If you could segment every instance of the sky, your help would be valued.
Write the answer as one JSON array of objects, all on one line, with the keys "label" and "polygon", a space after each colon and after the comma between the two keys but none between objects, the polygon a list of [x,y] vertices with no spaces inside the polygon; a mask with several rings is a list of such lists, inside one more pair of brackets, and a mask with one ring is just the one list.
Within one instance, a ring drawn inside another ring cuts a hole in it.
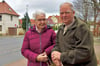
[{"label": "sky", "polygon": [[[59,8],[60,4],[64,2],[68,2],[72,3],[73,0],[5,0],[10,6],[12,8],[20,15],[19,18],[20,19],[24,17],[24,15],[26,12],[27,11],[30,18],[33,18],[33,13],[37,10],[41,10],[41,9],[45,11],[46,15],[46,17],[53,15],[59,15]],[[2,0],[0,0],[1,3]]]}]

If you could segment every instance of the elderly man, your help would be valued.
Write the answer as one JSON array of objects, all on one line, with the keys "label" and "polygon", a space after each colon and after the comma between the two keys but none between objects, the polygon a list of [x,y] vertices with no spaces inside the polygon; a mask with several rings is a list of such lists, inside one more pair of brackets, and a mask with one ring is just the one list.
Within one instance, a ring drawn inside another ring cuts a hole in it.
[{"label": "elderly man", "polygon": [[60,7],[60,16],[64,24],[60,26],[59,30],[58,31],[56,40],[56,44],[52,51],[51,58],[52,56],[52,61],[58,66],[63,66],[61,65],[66,66],[97,66],[97,62],[93,46],[93,37],[86,24],[77,18],[75,16],[75,12],[73,8],[73,5],[71,3],[65,2],[67,3],[63,3]]}]

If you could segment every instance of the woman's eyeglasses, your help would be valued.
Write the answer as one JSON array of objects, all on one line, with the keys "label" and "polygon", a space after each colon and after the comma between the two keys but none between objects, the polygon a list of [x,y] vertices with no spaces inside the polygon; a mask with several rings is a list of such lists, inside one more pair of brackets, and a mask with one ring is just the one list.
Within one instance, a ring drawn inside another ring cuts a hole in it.
[{"label": "woman's eyeglasses", "polygon": [[37,21],[46,21],[46,19],[37,19]]}]

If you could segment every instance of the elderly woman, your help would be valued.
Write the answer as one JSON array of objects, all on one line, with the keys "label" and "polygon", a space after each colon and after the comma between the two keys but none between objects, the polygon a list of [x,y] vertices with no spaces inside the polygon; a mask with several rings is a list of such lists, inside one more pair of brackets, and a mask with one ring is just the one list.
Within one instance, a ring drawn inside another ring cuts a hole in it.
[{"label": "elderly woman", "polygon": [[35,25],[29,29],[26,33],[24,38],[23,43],[21,50],[22,55],[26,58],[27,58],[28,62],[28,65],[26,66],[47,66],[48,56],[50,55],[51,51],[55,44],[56,33],[55,33],[53,29],[52,29],[48,26],[46,24],[47,20],[46,22],[46,16],[44,12],[42,11],[36,11],[34,15],[35,21]]}]

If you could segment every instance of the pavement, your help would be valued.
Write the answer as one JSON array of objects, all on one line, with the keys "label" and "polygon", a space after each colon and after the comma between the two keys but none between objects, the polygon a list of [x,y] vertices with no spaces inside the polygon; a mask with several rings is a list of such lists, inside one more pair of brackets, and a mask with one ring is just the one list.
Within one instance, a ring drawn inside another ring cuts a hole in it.
[{"label": "pavement", "polygon": [[23,58],[23,59],[18,60],[14,62],[4,65],[5,66],[27,66],[27,59]]},{"label": "pavement", "polygon": [[[27,59],[24,58],[11,63],[10,63],[3,66],[27,66]],[[95,41],[97,47],[95,48],[95,50],[99,50],[97,48],[99,44],[99,48],[100,48],[100,37],[94,37],[94,41]],[[100,54],[100,52],[99,51],[96,52]],[[100,65],[97,65],[100,66]],[[99,60],[100,61],[100,60]],[[100,64],[100,63],[99,64]]]}]

